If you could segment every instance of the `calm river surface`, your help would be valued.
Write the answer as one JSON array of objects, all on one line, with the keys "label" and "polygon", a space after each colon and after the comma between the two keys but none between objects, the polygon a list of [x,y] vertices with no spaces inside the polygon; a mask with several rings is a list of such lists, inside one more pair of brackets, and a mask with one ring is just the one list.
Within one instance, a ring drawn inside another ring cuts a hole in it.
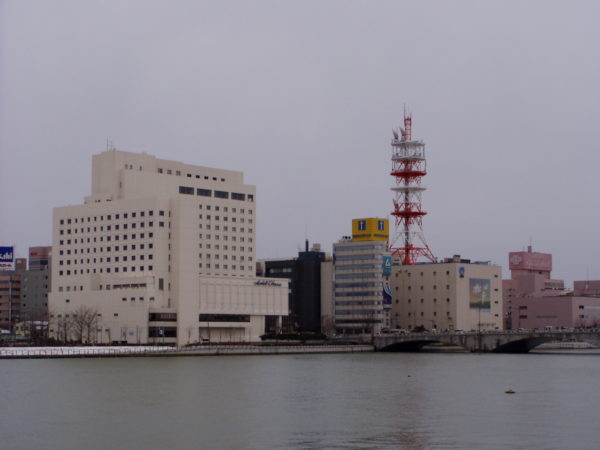
[{"label": "calm river surface", "polygon": [[[600,449],[600,354],[531,354],[527,355],[366,353],[362,354],[251,356],[229,356],[30,360],[0,360],[0,449],[170,449],[219,448],[238,449],[289,448],[514,449]],[[509,386],[518,392],[512,396],[503,393]]]}]

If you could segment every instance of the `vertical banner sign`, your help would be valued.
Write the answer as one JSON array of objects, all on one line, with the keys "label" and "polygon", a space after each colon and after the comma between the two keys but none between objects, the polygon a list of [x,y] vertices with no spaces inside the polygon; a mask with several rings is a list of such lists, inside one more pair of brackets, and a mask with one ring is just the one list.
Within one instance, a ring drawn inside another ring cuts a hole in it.
[{"label": "vertical banner sign", "polygon": [[14,246],[0,246],[0,270],[6,271],[10,270],[14,270]]},{"label": "vertical banner sign", "polygon": [[392,267],[392,257],[387,255],[383,255],[382,258],[383,275],[385,276],[389,276],[391,275]]},{"label": "vertical banner sign", "polygon": [[383,304],[385,308],[391,308],[392,304],[392,293],[391,288],[387,282],[386,282],[383,287]]},{"label": "vertical banner sign", "polygon": [[491,311],[491,288],[489,279],[483,279],[471,278],[469,281],[469,301],[470,309],[475,309],[481,311]]}]

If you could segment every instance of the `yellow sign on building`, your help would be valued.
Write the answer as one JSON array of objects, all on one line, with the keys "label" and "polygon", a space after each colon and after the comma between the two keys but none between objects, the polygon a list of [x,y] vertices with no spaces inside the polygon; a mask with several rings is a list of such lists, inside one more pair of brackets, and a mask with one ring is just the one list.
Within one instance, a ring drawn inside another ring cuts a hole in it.
[{"label": "yellow sign on building", "polygon": [[352,224],[352,241],[368,241],[372,240],[377,241],[389,241],[389,223],[388,219],[372,218],[363,218],[361,219],[353,219]]}]

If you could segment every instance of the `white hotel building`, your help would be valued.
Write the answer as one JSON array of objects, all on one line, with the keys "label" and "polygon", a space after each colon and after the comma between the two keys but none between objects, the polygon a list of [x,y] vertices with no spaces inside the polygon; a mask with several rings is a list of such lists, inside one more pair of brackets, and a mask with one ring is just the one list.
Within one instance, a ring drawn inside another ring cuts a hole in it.
[{"label": "white hotel building", "polygon": [[244,184],[242,172],[209,168],[158,159],[149,155],[110,150],[93,156],[92,192],[82,205],[54,208],[52,282],[49,304],[51,334],[58,335],[60,324],[82,306],[97,310],[98,323],[95,335],[90,340],[100,343],[125,342],[132,344],[160,343],[183,345],[201,342],[256,342],[265,331],[265,322],[278,323],[288,312],[288,281],[255,278],[256,187]]}]

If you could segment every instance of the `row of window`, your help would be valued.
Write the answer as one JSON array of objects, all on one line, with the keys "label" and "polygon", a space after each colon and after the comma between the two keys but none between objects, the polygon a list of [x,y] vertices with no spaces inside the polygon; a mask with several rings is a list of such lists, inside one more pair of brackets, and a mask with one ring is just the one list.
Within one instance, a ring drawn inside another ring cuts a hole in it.
[{"label": "row of window", "polygon": [[[212,226],[211,224],[207,224],[203,225],[201,222],[199,225],[199,229],[201,229],[212,230]],[[214,230],[217,231],[221,231],[220,226],[221,225],[214,225]],[[240,227],[239,232],[242,233],[246,233],[246,228],[242,227]],[[224,232],[228,232],[229,231],[229,227],[227,226],[223,226],[223,230]],[[248,233],[253,233],[253,229],[248,227],[247,232]],[[237,228],[233,226],[231,232],[237,232]]]},{"label": "row of window", "polygon": [[[254,194],[249,194],[230,192],[225,191],[196,188],[195,192],[197,196],[208,197],[212,197],[222,199],[229,199],[242,201],[246,201],[246,198],[250,202],[254,201]],[[186,186],[179,186],[179,193],[187,195],[194,195],[194,188]]]},{"label": "row of window", "polygon": [[[213,235],[209,234],[204,234],[200,233],[199,235],[199,239],[213,240]],[[225,241],[229,241],[230,237],[230,236],[226,235],[222,235],[222,240]],[[238,236],[231,236],[231,241],[233,242],[237,242],[238,238]],[[214,235],[214,240],[219,240],[221,239],[221,235]],[[243,236],[239,237],[239,242],[245,242],[245,238],[246,237]],[[248,237],[248,242],[250,243],[254,242],[252,237]]]},{"label": "row of window", "polygon": [[112,252],[126,251],[133,250],[137,250],[139,245],[139,250],[145,250],[147,244],[147,249],[153,249],[153,243],[131,244],[130,246],[126,245],[121,246],[117,245],[113,247],[111,246],[95,248],[97,247],[90,247],[86,248],[87,252],[84,251],[84,248],[76,249],[59,250],[59,255],[74,255],[78,254],[78,250],[80,255],[93,253]]},{"label": "row of window", "polygon": [[[59,224],[62,225],[66,224],[79,223],[88,223],[107,220],[107,221],[116,220],[123,220],[131,218],[142,217],[151,217],[155,215],[153,210],[133,212],[111,214],[96,216],[89,216],[87,217],[60,219]],[[165,210],[158,210],[158,216],[165,216]]]},{"label": "row of window", "polygon": [[[210,177],[205,175],[186,173],[187,178],[192,178],[208,180],[226,182],[226,178],[219,178],[214,176]],[[163,174],[171,175],[173,174],[177,176],[182,176],[181,170],[166,169],[162,168],[158,168],[157,171],[158,173]],[[142,170],[142,166],[140,166],[140,170]],[[125,167],[127,170],[127,163]],[[130,169],[132,167],[130,164]]]},{"label": "row of window", "polygon": [[[219,221],[221,218],[221,216],[214,215],[216,216],[206,215],[203,217],[202,213],[201,215],[200,213],[199,218],[200,219],[212,220],[214,218],[215,221]],[[228,216],[222,216],[222,221],[226,222],[230,221]],[[242,217],[239,219],[240,223],[245,223],[245,219],[246,218]],[[231,217],[231,222],[237,222],[237,218],[235,217]],[[252,218],[248,218],[248,223],[253,223],[253,219]]]},{"label": "row of window", "polygon": [[[102,232],[107,231],[115,231],[140,228],[146,228],[146,222],[136,222],[132,223],[128,223],[102,226],[96,227],[87,227],[87,230],[82,227],[78,229],[76,228],[71,229],[71,228],[62,229],[58,230],[60,235],[81,234],[87,233],[86,234]],[[152,221],[147,222],[147,227],[150,228],[154,227],[154,222]],[[165,221],[159,221],[158,224],[159,227],[165,227]]]},{"label": "row of window", "polygon": [[[205,254],[199,254],[199,258],[211,259],[211,257],[214,259],[220,259],[227,260],[229,259],[229,255],[225,254],[212,254],[212,255],[209,253]],[[240,262],[245,260],[245,256],[241,255],[239,258]],[[238,256],[234,255],[231,255],[231,260],[236,260]],[[253,257],[251,256],[247,256],[247,260],[251,262],[252,260],[253,262]]]},{"label": "row of window", "polygon": [[[336,316],[341,315],[374,316],[381,315],[383,312],[379,309],[360,309],[352,310],[354,309],[348,310],[337,310],[336,308],[335,314]],[[381,302],[377,303],[376,304],[376,305],[381,304]]]},{"label": "row of window", "polygon": [[[403,271],[408,274],[406,275],[409,277],[413,276],[412,275],[412,273],[408,271]],[[437,271],[433,271],[431,275],[435,276],[437,275]],[[450,275],[450,271],[446,271],[445,273],[446,275]],[[395,276],[398,277],[400,272],[396,272]],[[420,276],[424,276],[424,272],[420,272]],[[494,274],[494,278],[498,278],[498,274]]]},{"label": "row of window", "polygon": [[353,270],[372,269],[381,269],[381,264],[360,264],[356,265],[336,265],[336,272],[339,271]]},{"label": "row of window", "polygon": [[[130,235],[126,234],[119,236],[118,234],[105,236],[96,237],[84,239],[84,238],[77,239],[59,240],[59,245],[66,245],[81,244],[90,243],[105,242],[104,237],[106,237],[106,242],[111,242],[114,237],[114,241],[119,241],[122,236],[122,240],[135,240],[148,238],[152,239],[154,235],[153,231],[148,233],[139,233],[141,234],[134,233]],[[165,225],[162,221],[162,223],[161,227]]]},{"label": "row of window", "polygon": [[[407,317],[412,317],[413,315],[415,316],[417,315],[416,311],[415,313],[408,312],[407,315]],[[446,317],[449,318],[450,318],[450,314],[451,315],[449,311],[446,312]],[[434,318],[435,317],[437,317],[437,313],[435,310],[433,313]],[[424,312],[420,312],[420,316],[422,317],[424,316]],[[396,315],[398,315],[397,312]]]},{"label": "row of window", "polygon": [[[412,299],[410,297],[408,300],[407,298],[407,303],[412,303]],[[450,298],[446,298],[446,303],[448,303],[450,302]],[[420,301],[420,303],[424,303],[424,298],[421,298]],[[436,303],[437,303],[437,298],[433,298],[433,302]],[[496,304],[499,304],[499,301],[495,301],[492,303]],[[396,303],[398,303],[398,300],[396,300]],[[520,307],[519,309],[521,309]]]},{"label": "row of window", "polygon": [[353,306],[372,305],[379,305],[383,302],[379,301],[373,300],[364,300],[358,301],[354,300],[356,301],[336,301],[335,304],[337,306]]},{"label": "row of window", "polygon": [[355,291],[353,292],[336,292],[335,295],[337,297],[362,297],[375,296],[379,297],[382,295],[381,291]]},{"label": "row of window", "polygon": [[239,265],[239,269],[237,265],[231,265],[231,267],[227,264],[220,265],[219,263],[211,265],[211,263],[199,263],[199,268],[201,269],[205,268],[206,269],[210,269],[212,268],[216,270],[221,270],[219,269],[227,270],[231,269],[232,270],[246,270],[251,271],[255,269],[251,266],[247,266],[247,269],[244,265]]},{"label": "row of window", "polygon": [[[199,204],[199,208],[200,210],[205,209],[209,211],[221,211],[221,210],[226,213],[230,212],[233,213],[237,213],[238,211],[237,207],[232,207],[216,205],[207,205]],[[240,208],[239,211],[240,214],[246,214],[246,210],[244,208]],[[247,211],[248,215],[252,215],[253,214],[253,210],[252,209],[248,209]]]},{"label": "row of window", "polygon": [[348,255],[337,255],[337,253],[334,257],[334,261],[355,260],[365,260],[374,259],[378,258],[381,259],[381,255],[370,254]]},{"label": "row of window", "polygon": [[[113,267],[86,269],[59,270],[59,276],[81,275],[86,274],[107,273],[132,272],[136,272],[136,266]],[[153,270],[153,265],[147,266],[139,266],[138,268],[140,272]]]},{"label": "row of window", "polygon": [[177,321],[177,313],[149,313],[149,321]]},{"label": "row of window", "polygon": [[243,322],[250,323],[250,315],[220,314],[199,314],[199,322]]},{"label": "row of window", "polygon": [[381,283],[369,282],[338,282],[340,283],[335,283],[335,288],[347,288],[366,287],[381,287]]},{"label": "row of window", "polygon": [[[90,258],[85,258],[85,264],[93,264],[107,262],[105,263],[116,262],[127,262],[129,257],[129,261],[136,261],[136,258],[143,261],[147,257],[148,260],[153,260],[153,254],[144,255],[143,253],[139,255],[128,255],[110,257]],[[65,260],[60,260],[58,265],[71,265],[71,259]],[[73,265],[84,264],[84,259],[76,260],[78,259],[73,259]]]},{"label": "row of window", "polygon": [[[407,303],[412,303],[412,299],[410,297],[407,301]],[[424,303],[424,299],[422,297],[420,300],[420,303]],[[433,298],[433,302],[435,303],[437,302],[437,298]],[[450,298],[446,298],[446,302],[448,303],[450,302]],[[398,301],[395,302],[398,303]],[[496,303],[498,303],[497,301]]]},{"label": "row of window", "polygon": [[[220,244],[216,244],[206,243],[207,244],[200,243],[198,248],[202,249],[204,244],[204,248],[209,249],[213,246],[215,250],[220,250],[221,247]],[[232,245],[231,247],[231,251],[237,251],[238,247],[236,245]],[[242,252],[246,251],[246,247],[242,246],[240,246],[238,251]],[[229,246],[227,245],[223,245],[222,247],[225,251],[229,250]],[[247,252],[251,252],[253,251],[253,247],[247,247]]]},{"label": "row of window", "polygon": [[348,274],[335,274],[336,281],[338,279],[344,279],[365,278],[380,278],[382,277],[381,273],[352,273]]},{"label": "row of window", "polygon": [[273,274],[290,273],[292,272],[292,268],[290,267],[284,267],[282,268],[270,268],[267,270],[267,274]]},{"label": "row of window", "polygon": [[[406,290],[410,291],[412,290],[412,286],[408,286]],[[448,290],[450,289],[450,285],[445,285],[447,291]],[[437,290],[437,285],[433,285],[433,290]],[[424,286],[422,284],[420,287],[420,290],[424,290]],[[498,288],[494,288],[494,291],[499,291],[499,289]],[[397,287],[396,285],[396,291],[400,290],[399,289],[398,285]]]},{"label": "row of window", "polygon": [[[129,301],[128,300],[132,302],[136,302],[136,297],[132,297],[126,298],[128,297],[122,297],[122,301],[125,302]],[[142,302],[146,299],[142,296],[138,296],[137,299],[138,301]],[[153,297],[149,297],[149,301],[153,301],[156,299]]]}]

